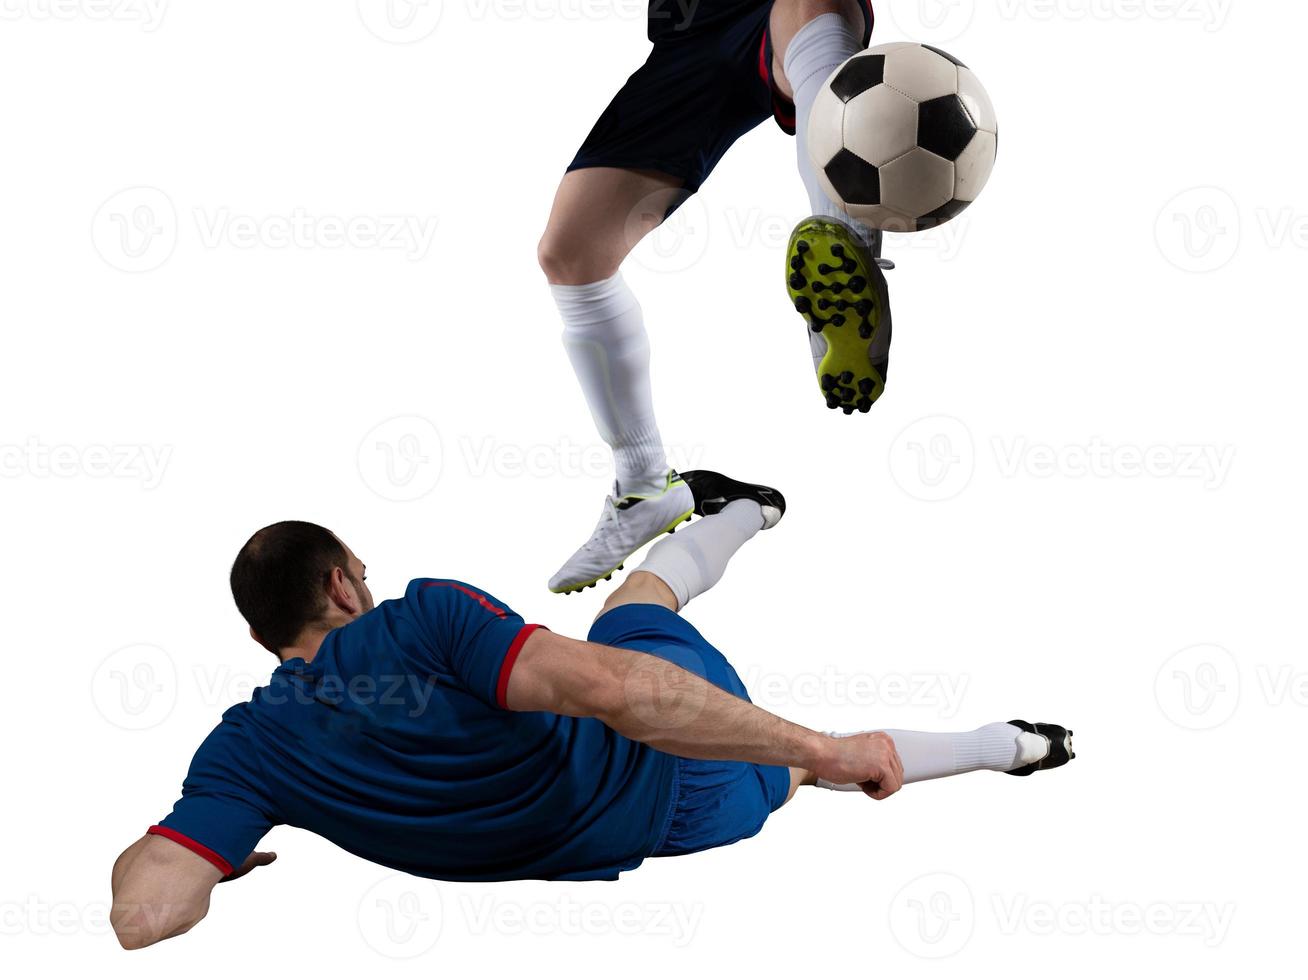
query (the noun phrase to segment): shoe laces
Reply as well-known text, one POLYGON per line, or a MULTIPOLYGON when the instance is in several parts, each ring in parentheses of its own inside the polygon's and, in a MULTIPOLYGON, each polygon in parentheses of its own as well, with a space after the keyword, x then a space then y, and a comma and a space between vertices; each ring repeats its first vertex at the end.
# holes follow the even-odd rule
POLYGON ((618 487, 615 482, 613 493, 606 496, 600 517, 592 534, 582 546, 581 551, 588 553, 594 550, 597 546, 597 541, 607 532, 611 525, 616 525, 618 520, 617 501, 618 487))

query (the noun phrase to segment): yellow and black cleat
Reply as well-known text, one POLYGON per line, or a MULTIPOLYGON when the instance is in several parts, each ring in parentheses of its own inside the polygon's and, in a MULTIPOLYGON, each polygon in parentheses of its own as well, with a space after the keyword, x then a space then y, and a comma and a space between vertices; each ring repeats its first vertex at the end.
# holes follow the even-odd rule
POLYGON ((847 226, 831 218, 816 216, 801 221, 792 234, 787 252, 787 289, 796 310, 804 317, 814 337, 814 355, 819 383, 828 407, 849 413, 868 412, 885 389, 891 330, 887 285, 876 257, 847 226))

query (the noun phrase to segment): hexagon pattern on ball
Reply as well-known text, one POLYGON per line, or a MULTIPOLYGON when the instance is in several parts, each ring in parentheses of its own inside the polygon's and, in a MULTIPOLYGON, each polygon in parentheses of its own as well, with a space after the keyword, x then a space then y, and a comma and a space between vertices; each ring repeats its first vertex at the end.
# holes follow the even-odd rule
POLYGON ((862 92, 845 104, 844 118, 857 118, 858 126, 842 127, 845 147, 861 158, 877 166, 881 166, 909 152, 919 144, 917 105, 912 99, 883 83, 862 92))
POLYGON ((917 102, 923 102, 943 96, 956 94, 958 89, 958 68, 952 61, 923 46, 913 45, 886 54, 883 82, 917 102))
POLYGON ((992 171, 996 153, 998 126, 993 104, 973 71, 952 55, 927 45, 899 42, 876 47, 853 57, 836 70, 820 92, 809 121, 808 149, 822 186, 842 210, 864 225, 889 231, 913 231, 933 227, 954 217, 976 199, 992 171))

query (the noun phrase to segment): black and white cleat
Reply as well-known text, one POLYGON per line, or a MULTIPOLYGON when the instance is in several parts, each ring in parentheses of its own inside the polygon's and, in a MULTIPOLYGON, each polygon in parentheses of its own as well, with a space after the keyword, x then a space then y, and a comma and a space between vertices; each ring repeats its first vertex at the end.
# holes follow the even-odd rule
POLYGON ((682 478, 693 493, 696 515, 707 516, 718 513, 732 501, 744 499, 759 503, 764 519, 764 530, 774 527, 784 514, 786 507, 785 499, 779 491, 770 487, 738 481, 716 472, 704 470, 681 473, 682 478))
POLYGON ((1042 758, 1016 769, 1009 770, 1008 774, 1016 776, 1028 776, 1037 771, 1059 768, 1076 758, 1072 741, 1073 732, 1061 726, 1050 723, 1031 723, 1021 720, 1013 720, 1008 723, 1017 727, 1025 733, 1042 737, 1047 743, 1047 751, 1042 758))

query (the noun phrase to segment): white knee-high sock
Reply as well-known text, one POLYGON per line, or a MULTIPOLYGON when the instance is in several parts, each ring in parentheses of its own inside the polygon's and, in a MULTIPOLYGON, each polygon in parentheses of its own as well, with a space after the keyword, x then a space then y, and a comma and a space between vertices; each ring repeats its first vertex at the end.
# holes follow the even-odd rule
MULTIPOLYGON (((959 733, 930 733, 885 729, 894 742, 903 764, 905 784, 940 778, 978 770, 1006 771, 1017 768, 1044 757, 1048 744, 1043 737, 1026 733, 1015 726, 1004 723, 992 723, 971 732, 959 733)), ((856 784, 837 785, 819 779, 817 785, 822 788, 844 791, 860 791, 856 784)))
POLYGON ((585 285, 551 285, 551 290, 564 323, 563 341, 600 435, 612 448, 621 493, 654 493, 664 488, 668 466, 653 407, 650 378, 650 349, 639 303, 619 273, 608 279, 585 285))
POLYGON ((656 575, 672 590, 681 609, 694 597, 706 591, 720 580, 730 559, 740 547, 762 529, 764 522, 761 507, 751 500, 737 500, 728 504, 720 513, 706 517, 673 536, 666 537, 653 547, 638 570, 656 575))
POLYGON ((826 13, 811 20, 796 33, 785 51, 783 70, 793 89, 796 112, 796 137, 799 171, 809 195, 812 214, 837 218, 862 233, 861 229, 831 201, 819 183, 808 152, 807 133, 811 112, 820 89, 839 65, 862 50, 861 39, 849 22, 838 13, 826 13))

